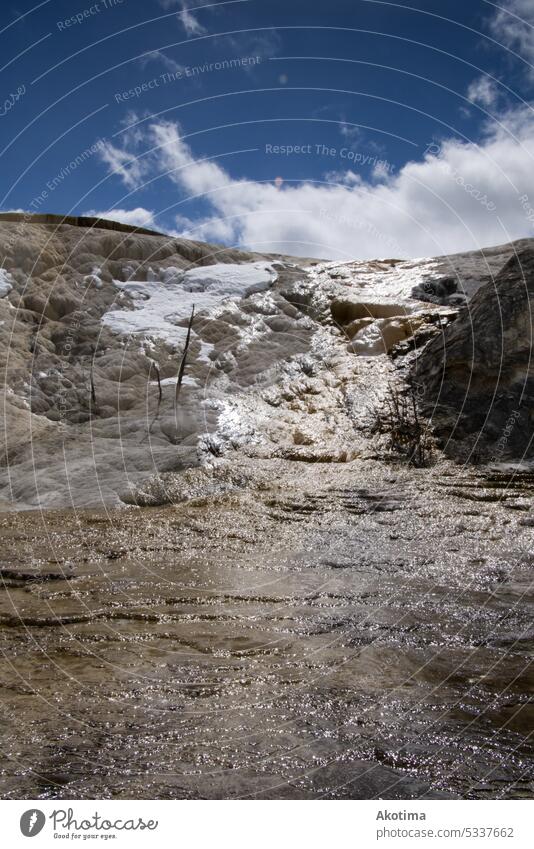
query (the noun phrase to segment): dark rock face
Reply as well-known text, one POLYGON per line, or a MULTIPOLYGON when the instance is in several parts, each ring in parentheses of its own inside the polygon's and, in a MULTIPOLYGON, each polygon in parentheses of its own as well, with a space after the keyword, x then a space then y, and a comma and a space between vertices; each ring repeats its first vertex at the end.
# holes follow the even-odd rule
POLYGON ((534 324, 534 251, 530 248, 520 252, 509 261, 495 279, 479 289, 468 306, 461 311, 456 321, 428 344, 414 365, 413 376, 425 407, 432 415, 432 422, 447 454, 469 462, 516 460, 534 457, 534 361, 532 349, 534 324))
POLYGON ((428 280, 412 289, 412 297, 416 298, 423 301, 443 305, 449 305, 449 299, 457 293, 457 281, 452 277, 445 277, 438 280, 428 280))
POLYGON ((422 301, 444 306, 463 306, 467 300, 466 294, 462 292, 458 292, 458 285, 455 277, 444 277, 436 280, 432 279, 428 280, 412 289, 412 297, 422 301))

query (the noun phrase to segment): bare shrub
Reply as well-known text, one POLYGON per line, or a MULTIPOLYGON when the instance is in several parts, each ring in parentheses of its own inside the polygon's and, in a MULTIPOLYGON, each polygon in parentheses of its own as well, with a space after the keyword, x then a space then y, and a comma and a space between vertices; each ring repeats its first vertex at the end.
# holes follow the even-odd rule
POLYGON ((389 387, 385 396, 377 405, 374 411, 373 432, 386 436, 389 450, 393 455, 406 460, 410 465, 417 467, 427 467, 431 461, 433 452, 433 444, 428 421, 422 417, 418 409, 416 393, 413 386, 395 386, 389 387))

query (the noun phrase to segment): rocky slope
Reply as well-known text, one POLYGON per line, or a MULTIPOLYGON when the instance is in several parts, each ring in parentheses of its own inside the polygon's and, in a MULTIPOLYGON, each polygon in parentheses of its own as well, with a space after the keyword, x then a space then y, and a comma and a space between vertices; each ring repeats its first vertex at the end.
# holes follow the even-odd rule
POLYGON ((474 293, 489 286, 510 255, 529 244, 508 245, 479 253, 426 260, 329 263, 250 254, 90 220, 9 215, 0 220, 0 361, 2 366, 4 439, 0 484, 4 507, 116 505, 146 503, 179 496, 181 485, 174 476, 187 468, 236 462, 237 456, 305 461, 343 462, 376 454, 377 447, 370 433, 374 408, 390 383, 409 371, 414 356, 436 335, 425 357, 425 374, 439 374, 442 340, 449 337, 474 293), (185 369, 177 400, 178 378, 192 306, 195 313, 185 369))
POLYGON ((532 363, 534 283, 534 249, 527 247, 516 252, 492 282, 479 289, 468 306, 462 310, 456 321, 445 329, 442 337, 433 339, 420 356, 415 370, 416 378, 424 389, 424 399, 433 417, 434 429, 441 436, 447 453, 465 460, 495 462, 529 459, 534 456, 534 367, 532 363))
MULTIPOLYGON (((473 254, 422 260, 330 263, 246 254, 90 221, 18 220, 0 221, 0 351, 3 367, 4 450, 1 467, 3 552, 0 564, 0 696, 4 757, 0 770, 0 794, 5 798, 533 798, 534 750, 532 744, 532 474, 461 466, 447 456, 464 458, 477 427, 490 451, 507 403, 512 415, 527 380, 532 244, 520 243, 473 254), (431 415, 443 447, 424 468, 399 462, 387 431, 377 428, 377 413, 411 379, 416 408, 431 415), (196 309, 178 402, 177 387, 193 303, 196 309), (491 400, 496 385, 506 387, 494 410, 491 400), (527 287, 521 288, 515 255, 519 256, 527 287), (493 429, 479 427, 479 406, 493 429), (468 354, 475 336, 476 370, 468 354), (505 369, 498 371, 503 340, 505 369)), ((525 453, 514 430, 505 459, 525 453)))

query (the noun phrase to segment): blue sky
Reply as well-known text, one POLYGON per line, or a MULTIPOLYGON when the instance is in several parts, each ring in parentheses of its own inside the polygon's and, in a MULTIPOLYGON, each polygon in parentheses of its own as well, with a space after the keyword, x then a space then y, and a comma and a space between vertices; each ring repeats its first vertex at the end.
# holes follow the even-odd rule
POLYGON ((295 0, 237 0, 204 5, 198 0, 87 0, 8 3, 1 11, 2 58, 0 104, 1 208, 76 214, 94 212, 193 238, 298 254, 340 258, 437 254, 502 242, 534 233, 534 113, 530 105, 534 82, 534 3, 530 0, 415 0, 397 3, 374 0, 334 0, 318 3, 295 0))

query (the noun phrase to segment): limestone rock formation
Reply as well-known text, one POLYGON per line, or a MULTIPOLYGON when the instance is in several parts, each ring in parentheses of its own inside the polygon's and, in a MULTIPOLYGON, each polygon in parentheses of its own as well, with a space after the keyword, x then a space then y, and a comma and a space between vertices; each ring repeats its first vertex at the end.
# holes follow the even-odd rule
POLYGON ((529 318, 516 265, 510 265, 499 280, 497 302, 490 300, 495 275, 518 249, 531 287, 532 246, 528 241, 458 256, 409 260, 329 262, 257 254, 180 239, 98 220, 9 214, 0 217, 0 350, 3 441, 0 457, 0 508, 121 505, 158 500, 163 478, 175 477, 169 487, 177 500, 185 469, 239 465, 242 461, 301 463, 344 463, 378 454, 369 430, 374 406, 392 382, 403 379, 414 356, 429 397, 439 401, 434 423, 451 452, 464 451, 482 424, 484 403, 489 413, 482 444, 493 446, 514 410, 519 411, 503 457, 522 455, 531 423, 528 404, 532 388, 528 374, 529 318), (469 385, 470 316, 475 315, 476 375, 469 385), (192 306, 196 308, 184 370, 181 366, 192 306), (499 308, 506 319, 505 336, 499 341, 499 308), (505 370, 498 380, 499 356, 503 345, 505 370), (469 402, 461 412, 462 392, 469 386, 469 402), (443 366, 442 342, 447 339, 447 360, 443 366), (463 309, 460 303, 473 297, 472 305, 463 309))
POLYGON ((433 419, 434 429, 442 439, 446 453, 463 460, 478 462, 516 461, 534 457, 534 369, 533 362, 534 250, 530 246, 515 254, 496 277, 477 291, 469 305, 461 310, 455 322, 444 328, 442 333, 431 341, 417 360, 413 375, 433 419))

